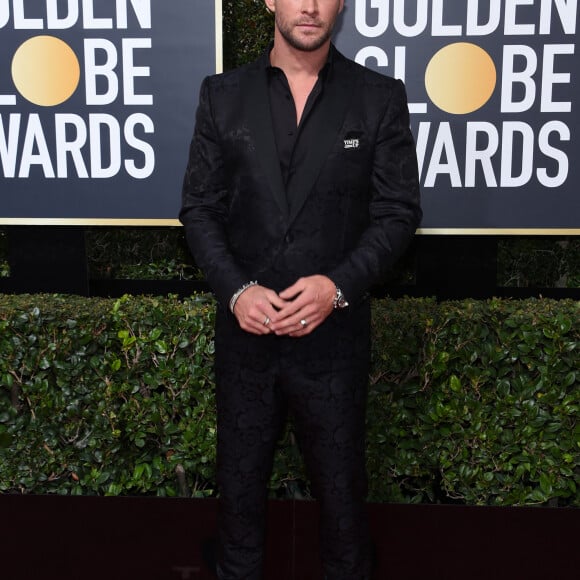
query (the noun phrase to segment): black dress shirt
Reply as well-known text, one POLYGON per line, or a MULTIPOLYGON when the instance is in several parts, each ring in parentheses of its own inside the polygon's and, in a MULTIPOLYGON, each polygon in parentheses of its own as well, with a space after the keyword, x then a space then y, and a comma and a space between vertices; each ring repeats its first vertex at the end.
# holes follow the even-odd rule
POLYGON ((295 172, 299 167, 300 161, 295 154, 299 140, 304 137, 305 129, 310 117, 314 116, 321 105, 324 83, 331 65, 331 59, 329 54, 329 59, 320 72, 314 87, 308 97, 299 125, 297 123, 297 114, 295 104, 286 75, 281 68, 268 65, 267 69, 270 105, 274 135, 283 179, 286 189, 295 172))

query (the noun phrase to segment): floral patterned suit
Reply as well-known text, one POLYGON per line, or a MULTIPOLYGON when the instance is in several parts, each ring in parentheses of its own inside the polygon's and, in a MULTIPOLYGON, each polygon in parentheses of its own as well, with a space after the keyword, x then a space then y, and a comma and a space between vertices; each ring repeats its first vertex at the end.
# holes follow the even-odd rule
POLYGON ((292 413, 314 493, 320 503, 322 560, 328 580, 368 578, 370 574, 369 542, 364 501, 366 491, 364 421, 369 362, 370 313, 369 289, 381 280, 405 250, 421 219, 417 164, 403 83, 369 70, 349 60, 331 47, 332 64, 314 115, 304 120, 294 154, 300 161, 286 186, 282 179, 270 114, 267 79, 268 55, 238 69, 206 78, 202 86, 183 190, 181 217, 190 249, 219 301, 216 324, 216 375, 218 418, 218 482, 221 501, 219 577, 224 580, 261 578, 266 492, 275 445, 288 413, 292 413), (326 274, 343 292, 350 306, 332 312, 322 325, 303 338, 252 335, 243 331, 227 307, 231 296, 251 279, 278 292, 294 283, 299 277, 326 274))

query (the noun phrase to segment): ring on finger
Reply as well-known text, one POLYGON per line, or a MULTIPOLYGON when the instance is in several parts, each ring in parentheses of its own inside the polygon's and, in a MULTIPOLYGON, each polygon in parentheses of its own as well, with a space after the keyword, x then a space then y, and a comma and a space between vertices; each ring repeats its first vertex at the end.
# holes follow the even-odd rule
POLYGON ((308 323, 305 319, 301 319, 300 322, 301 327, 304 328, 306 327, 308 323))
POLYGON ((270 322, 270 318, 267 316, 266 316, 263 322, 264 327, 265 326, 268 326, 270 322))

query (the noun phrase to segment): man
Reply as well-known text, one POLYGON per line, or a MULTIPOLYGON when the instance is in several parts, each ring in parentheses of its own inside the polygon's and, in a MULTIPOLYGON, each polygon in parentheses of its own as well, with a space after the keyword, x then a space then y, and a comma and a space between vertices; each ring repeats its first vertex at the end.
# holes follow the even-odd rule
POLYGON ((410 131, 406 97, 402 83, 365 69, 342 56, 331 44, 331 32, 345 0, 264 0, 275 17, 274 43, 260 59, 239 69, 204 79, 184 183, 181 219, 192 252, 218 299, 215 336, 216 395, 218 418, 217 478, 220 497, 218 576, 221 580, 261 579, 267 489, 275 446, 289 411, 292 415, 315 497, 320 501, 321 556, 327 580, 370 579, 370 545, 364 501, 366 493, 364 423, 369 361, 370 311, 368 289, 383 278, 406 247, 421 219, 415 147, 410 131))

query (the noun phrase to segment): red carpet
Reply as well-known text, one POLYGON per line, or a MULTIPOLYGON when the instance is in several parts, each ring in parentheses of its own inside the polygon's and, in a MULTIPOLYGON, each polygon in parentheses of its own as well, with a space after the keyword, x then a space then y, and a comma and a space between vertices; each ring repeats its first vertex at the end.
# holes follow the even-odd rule
MULTIPOLYGON (((211 578, 201 559, 200 541, 215 534, 216 500, 34 496, 0 495, 0 579, 5 580, 207 580, 211 578)), ((489 508, 446 506, 370 504, 372 532, 378 554, 378 567, 374 580, 541 580, 565 580, 580 577, 580 510, 537 508, 489 508)), ((274 501, 270 503, 266 580, 322 580, 317 552, 316 504, 310 502, 274 501)))

